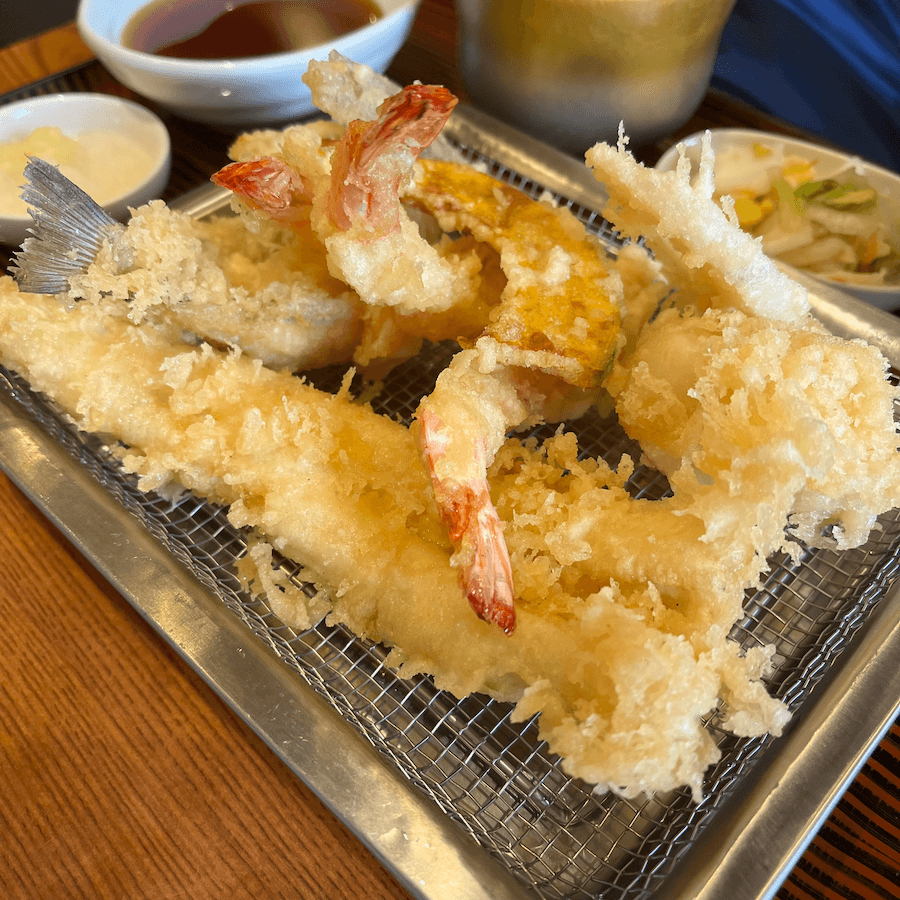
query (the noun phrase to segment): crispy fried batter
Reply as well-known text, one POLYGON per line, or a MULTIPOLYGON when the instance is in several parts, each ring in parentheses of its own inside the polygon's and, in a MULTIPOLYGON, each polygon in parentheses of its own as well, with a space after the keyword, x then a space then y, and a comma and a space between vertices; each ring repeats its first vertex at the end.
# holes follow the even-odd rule
MULTIPOLYGON (((495 442, 478 448, 484 429, 468 445, 494 458, 484 481, 516 584, 517 628, 510 636, 473 615, 457 582, 451 546, 413 432, 352 400, 347 389, 332 397, 247 355, 184 342, 182 331, 203 335, 226 322, 232 300, 264 323, 266 291, 302 272, 335 300, 320 251, 313 262, 287 230, 245 210, 231 223, 191 227, 158 205, 146 208, 80 287, 91 303, 21 294, 10 278, 0 279, 0 360, 59 403, 82 428, 119 438, 123 465, 145 490, 188 489, 228 507, 231 522, 254 532, 240 573, 291 626, 306 627, 324 615, 392 648, 389 660, 403 675, 424 672, 458 697, 478 690, 515 703, 516 720, 539 714, 540 733, 571 775, 627 796, 688 785, 699 800, 704 772, 720 755, 702 719, 717 710, 724 727, 740 735, 779 734, 789 714, 763 687, 772 648, 742 652, 727 636, 773 553, 806 544, 852 547, 864 541, 879 514, 900 505, 900 457, 893 412, 898 393, 885 379, 885 360, 871 347, 834 338, 811 320, 804 290, 779 274, 711 201, 710 174, 693 190, 683 170, 668 178, 637 165, 625 150, 598 146, 588 157, 611 194, 610 213, 626 234, 647 236, 654 259, 635 246, 623 250, 616 274, 624 288, 626 349, 615 363, 609 385, 622 425, 639 441, 646 458, 668 476, 673 493, 659 501, 632 498, 624 488, 634 462, 625 455, 616 467, 580 455, 575 436, 562 432, 543 444, 501 439, 510 414, 546 417, 553 400, 562 416, 584 405, 546 386, 559 373, 526 355, 545 351, 519 340, 519 325, 549 335, 580 323, 579 290, 567 310, 546 309, 536 300, 557 299, 552 272, 562 279, 582 265, 594 286, 608 284, 592 259, 573 252, 538 271, 528 249, 537 227, 548 254, 546 231, 569 244, 569 218, 541 206, 539 225, 525 218, 505 287, 523 302, 411 313, 367 320, 363 346, 376 357, 449 328, 471 329, 490 316, 488 332, 441 377, 451 395, 461 368, 473 402, 454 405, 460 419, 490 414, 495 442), (272 547, 301 563, 321 592, 310 599, 270 570, 272 547), (675 307, 652 317, 663 295, 675 289, 675 307)), ((304 177, 328 177, 327 129, 303 127, 249 141, 244 150, 275 141, 287 160, 306 158, 304 177)), ((505 245, 485 253, 462 247, 465 265, 484 270, 497 295, 505 245)), ((518 206, 493 187, 494 211, 518 206)), ((482 228, 451 209, 454 227, 482 228)), ((325 303, 323 317, 341 323, 342 311, 325 303)), ((594 355, 581 368, 598 368, 594 355)))
POLYGON ((635 161, 625 149, 627 141, 622 135, 618 147, 600 143, 587 152, 586 161, 610 194, 604 214, 624 236, 636 240, 644 237, 671 285, 677 286, 680 306, 736 308, 752 314, 796 322, 809 312, 806 290, 781 272, 763 252, 760 244, 729 221, 725 213, 713 201, 712 154, 707 137, 698 177, 691 184, 689 163, 686 159, 670 172, 648 169, 635 161))
POLYGON ((106 295, 131 301, 120 309, 133 321, 167 322, 174 328, 219 345, 238 347, 272 367, 301 370, 350 360, 362 333, 361 304, 354 292, 329 274, 323 252, 315 242, 264 222, 252 232, 237 218, 223 217, 210 222, 198 222, 156 201, 137 210, 125 229, 103 248, 84 275, 71 277, 69 298, 97 303, 106 295))
POLYGON ((705 520, 706 536, 728 535, 732 544, 751 543, 763 558, 778 549, 798 550, 797 540, 812 546, 856 547, 866 540, 877 515, 893 507, 900 496, 900 441, 893 426, 893 406, 898 394, 886 377, 886 361, 876 349, 862 342, 837 339, 811 319, 797 326, 740 313, 710 310, 701 315, 685 316, 671 309, 646 328, 634 354, 613 381, 619 419, 652 464, 665 472, 688 509, 705 520))
MULTIPOLYGON (((460 696, 480 690, 517 703, 517 719, 541 712, 541 733, 572 775, 628 795, 689 785, 699 797, 703 772, 719 755, 700 718, 725 698, 734 726, 746 734, 780 729, 786 714, 757 681, 767 662, 763 650, 742 658, 720 625, 707 626, 698 610, 707 609, 702 594, 720 592, 707 554, 698 567, 690 564, 699 526, 678 515, 659 516, 650 530, 631 511, 618 477, 601 465, 577 463, 573 438, 567 436, 543 452, 513 442, 498 460, 495 485, 500 506, 518 508, 512 538, 518 562, 520 541, 528 542, 519 573, 528 594, 553 597, 553 609, 524 609, 512 637, 472 616, 449 562, 452 551, 443 533, 414 439, 407 429, 351 401, 345 393, 335 398, 245 357, 187 345, 146 324, 137 327, 99 304, 67 308, 54 298, 20 295, 9 278, 0 282, 0 348, 3 360, 60 402, 84 429, 120 436, 125 469, 139 473, 144 490, 179 484, 228 507, 234 525, 252 527, 280 551, 305 563, 308 575, 329 594, 332 619, 394 648, 390 659, 403 673, 430 672, 438 686, 460 696), (668 611, 655 581, 678 584, 691 600, 682 611, 668 611), (581 565, 577 578, 567 576, 568 567, 581 565), (631 525, 615 521, 617 506, 631 525), (611 540, 621 553, 602 547, 611 540)), ((324 598, 276 597, 279 613, 298 627, 321 613, 324 598)))
POLYGON ((508 281, 500 304, 492 311, 484 334, 496 341, 498 354, 510 352, 507 364, 532 367, 557 374, 568 383, 587 388, 596 387, 609 369, 618 346, 620 282, 611 272, 603 250, 569 211, 535 201, 513 187, 460 164, 423 160, 405 197, 423 205, 447 232, 464 231, 497 250, 508 281))

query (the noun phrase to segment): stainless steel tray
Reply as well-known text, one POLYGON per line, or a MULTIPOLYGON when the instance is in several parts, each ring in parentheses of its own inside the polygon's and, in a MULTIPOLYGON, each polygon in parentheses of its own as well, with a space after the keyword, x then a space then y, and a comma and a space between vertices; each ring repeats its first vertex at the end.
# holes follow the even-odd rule
MULTIPOLYGON (((900 606, 893 598, 900 559, 900 514, 887 515, 867 546, 847 553, 809 552, 797 566, 777 558, 763 588, 749 597, 733 637, 747 645, 763 641, 778 647, 772 688, 796 713, 783 739, 739 740, 708 725, 724 751, 722 761, 708 774, 705 801, 695 806, 686 791, 633 801, 594 796, 589 787, 567 777, 536 736, 536 724, 511 725, 507 706, 477 696, 458 701, 434 689, 428 679, 401 680, 384 667, 384 652, 339 628, 321 627, 299 634, 284 626, 263 603, 243 593, 231 568, 245 544, 221 511, 188 495, 176 503, 138 492, 100 441, 76 432, 46 399, 36 395, 14 373, 0 372, 0 466, 223 698, 360 838, 414 896, 431 900, 537 898, 542 900, 702 898, 768 899, 900 709, 900 606)), ((604 193, 581 163, 467 108, 457 107, 447 132, 470 155, 529 192, 551 191, 615 248, 615 236, 598 214, 604 193)), ((900 370, 900 329, 895 318, 812 282, 816 312, 836 333, 870 339, 900 370)), ((386 412, 407 417, 452 350, 439 347, 392 373, 381 401, 386 412)), ((629 443, 613 421, 597 418, 578 423, 581 442, 614 460, 629 443)), ((179 204, 196 216, 222 208, 224 193, 204 187, 179 204)), ((651 472, 638 471, 633 490, 651 496, 666 489, 651 472)), ((316 375, 322 388, 337 387, 339 372, 316 375)), ((284 562, 292 578, 303 584, 303 570, 284 562)))

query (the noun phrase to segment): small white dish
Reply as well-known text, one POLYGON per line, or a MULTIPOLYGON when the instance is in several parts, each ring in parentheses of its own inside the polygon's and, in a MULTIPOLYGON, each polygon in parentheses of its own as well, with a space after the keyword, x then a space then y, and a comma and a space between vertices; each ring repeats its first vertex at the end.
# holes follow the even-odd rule
MULTIPOLYGON (((81 143, 81 150, 93 165, 100 153, 108 157, 107 136, 111 135, 116 147, 135 148, 128 158, 130 173, 121 158, 103 158, 99 167, 116 176, 114 180, 104 176, 105 192, 91 190, 92 181, 79 185, 114 217, 123 220, 127 218, 129 207, 138 206, 160 196, 168 183, 171 166, 171 146, 168 130, 157 116, 139 104, 109 95, 88 93, 62 93, 42 96, 0 106, 0 144, 10 145, 25 140, 39 128, 56 127, 67 138, 81 143)), ((0 243, 11 246, 19 245, 27 236, 33 221, 24 208, 21 214, 4 202, 4 210, 0 210, 0 243)), ((19 190, 25 178, 11 184, 4 175, 4 187, 13 193, 17 207, 19 190)), ((48 162, 60 164, 60 160, 49 158, 48 162)), ((60 169, 67 175, 66 163, 60 169)), ((27 163, 23 153, 22 168, 27 163)), ((78 183, 78 176, 69 177, 78 183)))
MULTIPOLYGON (((843 153, 818 144, 761 131, 725 128, 710 130, 712 148, 717 157, 731 149, 749 148, 757 144, 816 161, 816 174, 823 179, 838 173, 851 171, 877 192, 881 210, 889 227, 892 246, 900 247, 900 175, 850 154, 843 153)), ((892 311, 900 309, 900 281, 882 285, 863 285, 850 283, 808 272, 804 274, 851 294, 882 309, 892 311)), ((686 154, 695 172, 700 156, 700 147, 704 132, 698 132, 682 140, 686 154)), ((665 171, 674 169, 678 161, 678 144, 668 149, 656 164, 657 169, 665 171)), ((789 266, 781 264, 785 270, 792 271, 789 266)))
POLYGON ((83 39, 112 74, 126 86, 186 119, 219 125, 232 130, 283 123, 315 112, 308 87, 301 81, 311 59, 326 60, 332 48, 356 62, 366 64, 379 73, 384 71, 409 35, 420 0, 376 0, 384 15, 369 25, 317 46, 293 51, 231 60, 179 59, 134 50, 122 45, 123 32, 133 15, 148 4, 148 0, 81 0, 77 14, 77 27, 83 39))

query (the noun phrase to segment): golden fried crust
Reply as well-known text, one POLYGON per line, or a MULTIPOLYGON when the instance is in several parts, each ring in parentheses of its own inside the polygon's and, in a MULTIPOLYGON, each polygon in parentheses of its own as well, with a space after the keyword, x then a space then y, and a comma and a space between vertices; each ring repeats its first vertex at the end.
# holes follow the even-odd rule
POLYGON ((595 388, 607 373, 617 350, 620 320, 617 296, 618 281, 611 276, 602 250, 570 213, 531 199, 522 192, 466 165, 422 159, 407 197, 435 216, 445 232, 466 231, 501 254, 501 266, 510 282, 500 304, 492 311, 485 334, 515 353, 509 363, 535 367, 554 373, 575 386, 595 388))
MULTIPOLYGON (((666 511, 634 523, 642 542, 607 518, 631 505, 617 478, 606 467, 579 464, 574 437, 557 441, 546 453, 522 449, 499 460, 500 507, 518 509, 509 528, 520 581, 529 597, 547 597, 551 607, 523 608, 513 636, 474 617, 461 591, 410 431, 341 395, 328 395, 292 376, 264 368, 247 357, 188 346, 146 323, 135 327, 116 303, 64 306, 56 298, 20 295, 9 278, 0 280, 0 358, 58 401, 84 427, 125 441, 124 462, 146 490, 163 488, 171 481, 228 506, 230 519, 305 565, 307 576, 327 592, 314 601, 273 590, 270 602, 286 623, 303 628, 324 612, 362 635, 394 647, 390 661, 405 673, 431 672, 437 685, 460 696, 478 689, 517 703, 516 719, 539 713, 541 733, 571 773, 600 786, 633 794, 690 785, 699 800, 703 772, 719 755, 701 720, 723 697, 759 730, 778 730, 786 714, 758 681, 766 654, 744 658, 726 641, 727 627, 713 633, 704 625, 722 587, 714 576, 721 554, 717 544, 698 554, 705 565, 690 564, 686 547, 699 548, 689 520, 666 511), (692 597, 682 613, 667 607, 652 584, 633 584, 641 575, 671 584, 675 571, 692 597), (595 534, 608 536, 608 552, 580 552, 595 534)), ((723 615, 730 625, 736 600, 723 615)))

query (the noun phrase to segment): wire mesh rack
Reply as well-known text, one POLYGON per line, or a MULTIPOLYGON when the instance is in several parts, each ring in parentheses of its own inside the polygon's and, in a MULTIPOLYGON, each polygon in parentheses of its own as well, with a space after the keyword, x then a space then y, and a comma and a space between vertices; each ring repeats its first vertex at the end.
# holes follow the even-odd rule
MULTIPOLYGON (((319 626, 299 634, 279 621, 264 602, 243 590, 233 564, 246 552, 246 535, 232 528, 223 510, 186 494, 175 501, 139 491, 131 477, 122 474, 109 447, 70 425, 49 400, 36 395, 17 376, 4 370, 2 388, 84 466, 233 612, 245 626, 263 638, 279 657, 320 694, 412 783, 542 898, 575 900, 649 897, 735 782, 740 780, 766 745, 766 739, 741 740, 717 729, 714 717, 708 724, 723 753, 721 761, 708 773, 705 800, 695 805, 686 791, 636 801, 594 794, 589 786, 567 776, 537 736, 536 723, 512 724, 509 706, 477 695, 459 700, 435 689, 427 678, 399 679, 385 664, 384 648, 358 639, 342 627, 319 626)), ((775 644, 776 654, 770 688, 793 708, 800 705, 897 574, 900 521, 893 515, 885 517, 866 546, 847 552, 809 551, 796 563, 777 558, 762 588, 748 596, 743 617, 732 634, 742 645, 775 644)), ((392 373, 379 404, 385 413, 408 418, 452 349, 441 347, 392 373)), ((614 420, 594 416, 576 424, 585 451, 617 459, 630 444, 614 420)), ((636 494, 661 497, 667 486, 653 473, 638 468, 631 482, 636 494)), ((280 563, 295 584, 310 592, 301 568, 287 559, 280 563)), ((337 388, 326 375, 319 380, 322 389, 337 388)))
MULTIPOLYGON (((231 611, 245 627, 263 639, 291 671, 316 691, 405 778, 541 900, 641 900, 652 897, 716 811, 764 753, 769 739, 740 739, 719 729, 714 714, 706 725, 723 753, 720 761, 707 773, 704 801, 694 804, 687 789, 635 801, 593 793, 591 786, 569 777, 538 737, 536 722, 512 723, 511 706, 476 695, 459 700, 436 689, 428 678, 401 679, 385 664, 385 649, 325 623, 300 633, 282 623, 263 601, 243 589, 234 564, 246 553, 248 536, 229 524, 225 511, 185 493, 175 500, 140 492, 133 478, 122 473, 115 452, 98 438, 80 433, 48 399, 36 394, 16 374, 2 369, 1 391, 84 467, 231 611)), ((882 518, 867 545, 850 551, 809 550, 798 559, 776 558, 763 585, 747 595, 743 616, 731 636, 744 647, 767 643, 776 648, 769 688, 797 710, 865 621, 896 577, 900 555, 900 517, 896 512, 882 518)), ((372 408, 407 423, 455 349, 448 345, 433 345, 389 374, 372 408)), ((614 419, 595 410, 573 425, 584 455, 602 456, 614 466, 624 452, 640 455, 614 419)), ((617 235, 595 210, 556 192, 554 198, 568 207, 615 252, 617 235)), ((469 157, 532 195, 545 194, 546 186, 466 146, 469 157)), ((664 477, 638 466, 628 484, 635 496, 659 498, 669 489, 664 477)), ((321 390, 336 391, 344 372, 324 370, 309 377, 321 390)), ((298 587, 313 593, 298 564, 282 559, 279 564, 298 587)))

